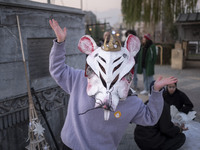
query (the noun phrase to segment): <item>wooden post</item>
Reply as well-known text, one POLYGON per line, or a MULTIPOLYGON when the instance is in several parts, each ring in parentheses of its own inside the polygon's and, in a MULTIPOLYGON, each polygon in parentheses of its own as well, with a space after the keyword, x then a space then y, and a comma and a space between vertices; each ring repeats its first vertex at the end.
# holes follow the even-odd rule
POLYGON ((163 47, 160 45, 156 45, 159 49, 160 47, 160 65, 164 64, 163 63, 163 47))
POLYGON ((19 35, 20 42, 22 55, 23 59, 26 80, 28 93, 29 105, 29 134, 28 132, 30 143, 26 148, 26 149, 31 150, 49 150, 49 148, 48 144, 45 139, 43 135, 44 129, 40 123, 37 113, 35 109, 31 93, 30 85, 29 81, 29 77, 28 76, 26 62, 24 52, 22 39, 20 26, 19 22, 19 18, 17 14, 16 19, 17 17, 17 23, 19 35))

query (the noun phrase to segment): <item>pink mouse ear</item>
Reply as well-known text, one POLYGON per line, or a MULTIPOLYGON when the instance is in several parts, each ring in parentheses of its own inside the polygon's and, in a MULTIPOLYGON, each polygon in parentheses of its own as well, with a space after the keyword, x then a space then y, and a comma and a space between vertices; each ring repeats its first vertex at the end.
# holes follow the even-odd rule
POLYGON ((80 51, 86 54, 90 54, 91 53, 96 49, 97 49, 97 47, 96 43, 93 39, 93 38, 87 35, 84 36, 80 38, 82 39, 79 40, 78 47, 80 51))
POLYGON ((132 53, 133 56, 135 56, 140 49, 140 42, 139 38, 131 34, 126 38, 125 45, 124 47, 131 53, 132 53))

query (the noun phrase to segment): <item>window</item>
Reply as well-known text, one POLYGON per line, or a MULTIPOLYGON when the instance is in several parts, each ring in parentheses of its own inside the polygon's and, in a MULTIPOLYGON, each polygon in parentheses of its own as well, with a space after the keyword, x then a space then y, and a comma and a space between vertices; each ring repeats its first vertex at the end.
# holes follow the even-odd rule
POLYGON ((28 61, 29 67, 30 79, 33 80, 45 77, 49 77, 50 76, 49 71, 49 54, 52 46, 53 40, 52 38, 30 38, 32 39, 27 39, 28 47, 27 46, 28 52, 28 61))
POLYGON ((187 59, 194 60, 200 60, 200 41, 189 41, 188 44, 188 48, 187 46, 188 52, 187 59))

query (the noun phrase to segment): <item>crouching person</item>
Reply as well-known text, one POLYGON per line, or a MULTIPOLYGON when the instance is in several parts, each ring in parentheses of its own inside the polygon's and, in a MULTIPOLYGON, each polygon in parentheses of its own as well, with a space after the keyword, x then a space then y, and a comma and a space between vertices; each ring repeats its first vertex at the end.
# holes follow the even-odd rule
MULTIPOLYGON (((185 128, 184 124, 180 125, 176 124, 176 125, 171 122, 170 110, 170 106, 165 102, 164 103, 163 110, 160 118, 156 125, 152 126, 148 126, 136 125, 136 127, 134 133, 134 138, 136 143, 141 150, 176 150, 180 148, 185 142, 186 138, 184 133, 182 132, 188 130, 188 128, 185 128)), ((153 82, 150 89, 152 89, 153 83, 155 87, 155 85, 154 82, 153 82)), ((148 102, 147 100, 146 105, 148 102)))

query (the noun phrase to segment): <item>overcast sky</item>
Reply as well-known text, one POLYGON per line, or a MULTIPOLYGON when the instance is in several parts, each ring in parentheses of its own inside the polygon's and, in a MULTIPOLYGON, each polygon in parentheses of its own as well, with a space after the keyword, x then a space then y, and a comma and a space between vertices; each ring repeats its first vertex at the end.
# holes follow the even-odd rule
MULTIPOLYGON (((83 10, 90 11, 92 11, 97 17, 98 21, 103 22, 106 20, 106 22, 110 22, 111 25, 114 25, 115 23, 122 22, 121 7, 121 0, 56 0, 52 0, 50 1, 54 4, 57 4, 70 7, 81 8, 81 1, 82 1, 82 4, 83 10)), ((45 3, 49 0, 33 0, 31 1, 43 2, 45 3)), ((200 12, 200 0, 198 0, 198 9, 200 12)))
MULTIPOLYGON (((88 10, 101 12, 106 11, 113 9, 119 9, 120 11, 121 7, 121 0, 54 0, 50 0, 53 3, 55 3, 63 5, 72 7, 81 8, 81 1, 82 1, 83 5, 83 10, 88 10)), ((49 0, 32 0, 32 1, 43 2, 45 3, 49 0)), ((198 9, 200 9, 200 0, 198 0, 198 9)))
MULTIPOLYGON (((116 23, 118 23, 122 21, 121 10, 121 0, 82 0, 83 8, 83 10, 90 11, 91 11, 96 14, 98 21, 102 22, 106 21, 107 22, 111 22, 109 23, 113 26, 116 23)), ((69 4, 76 6, 80 8, 81 6, 81 0, 72 1, 70 0, 65 0, 66 5, 69 4)))
MULTIPOLYGON (((70 7, 81 8, 81 1, 82 1, 82 4, 83 10, 90 11, 92 11, 97 17, 98 21, 103 22, 106 20, 106 22, 110 22, 111 25, 113 25, 116 23, 121 22, 122 18, 121 13, 121 0, 55 0, 51 0, 52 3, 55 4, 66 6, 70 7)), ((31 0, 33 1, 46 3, 48 1, 46 0, 31 0)))

